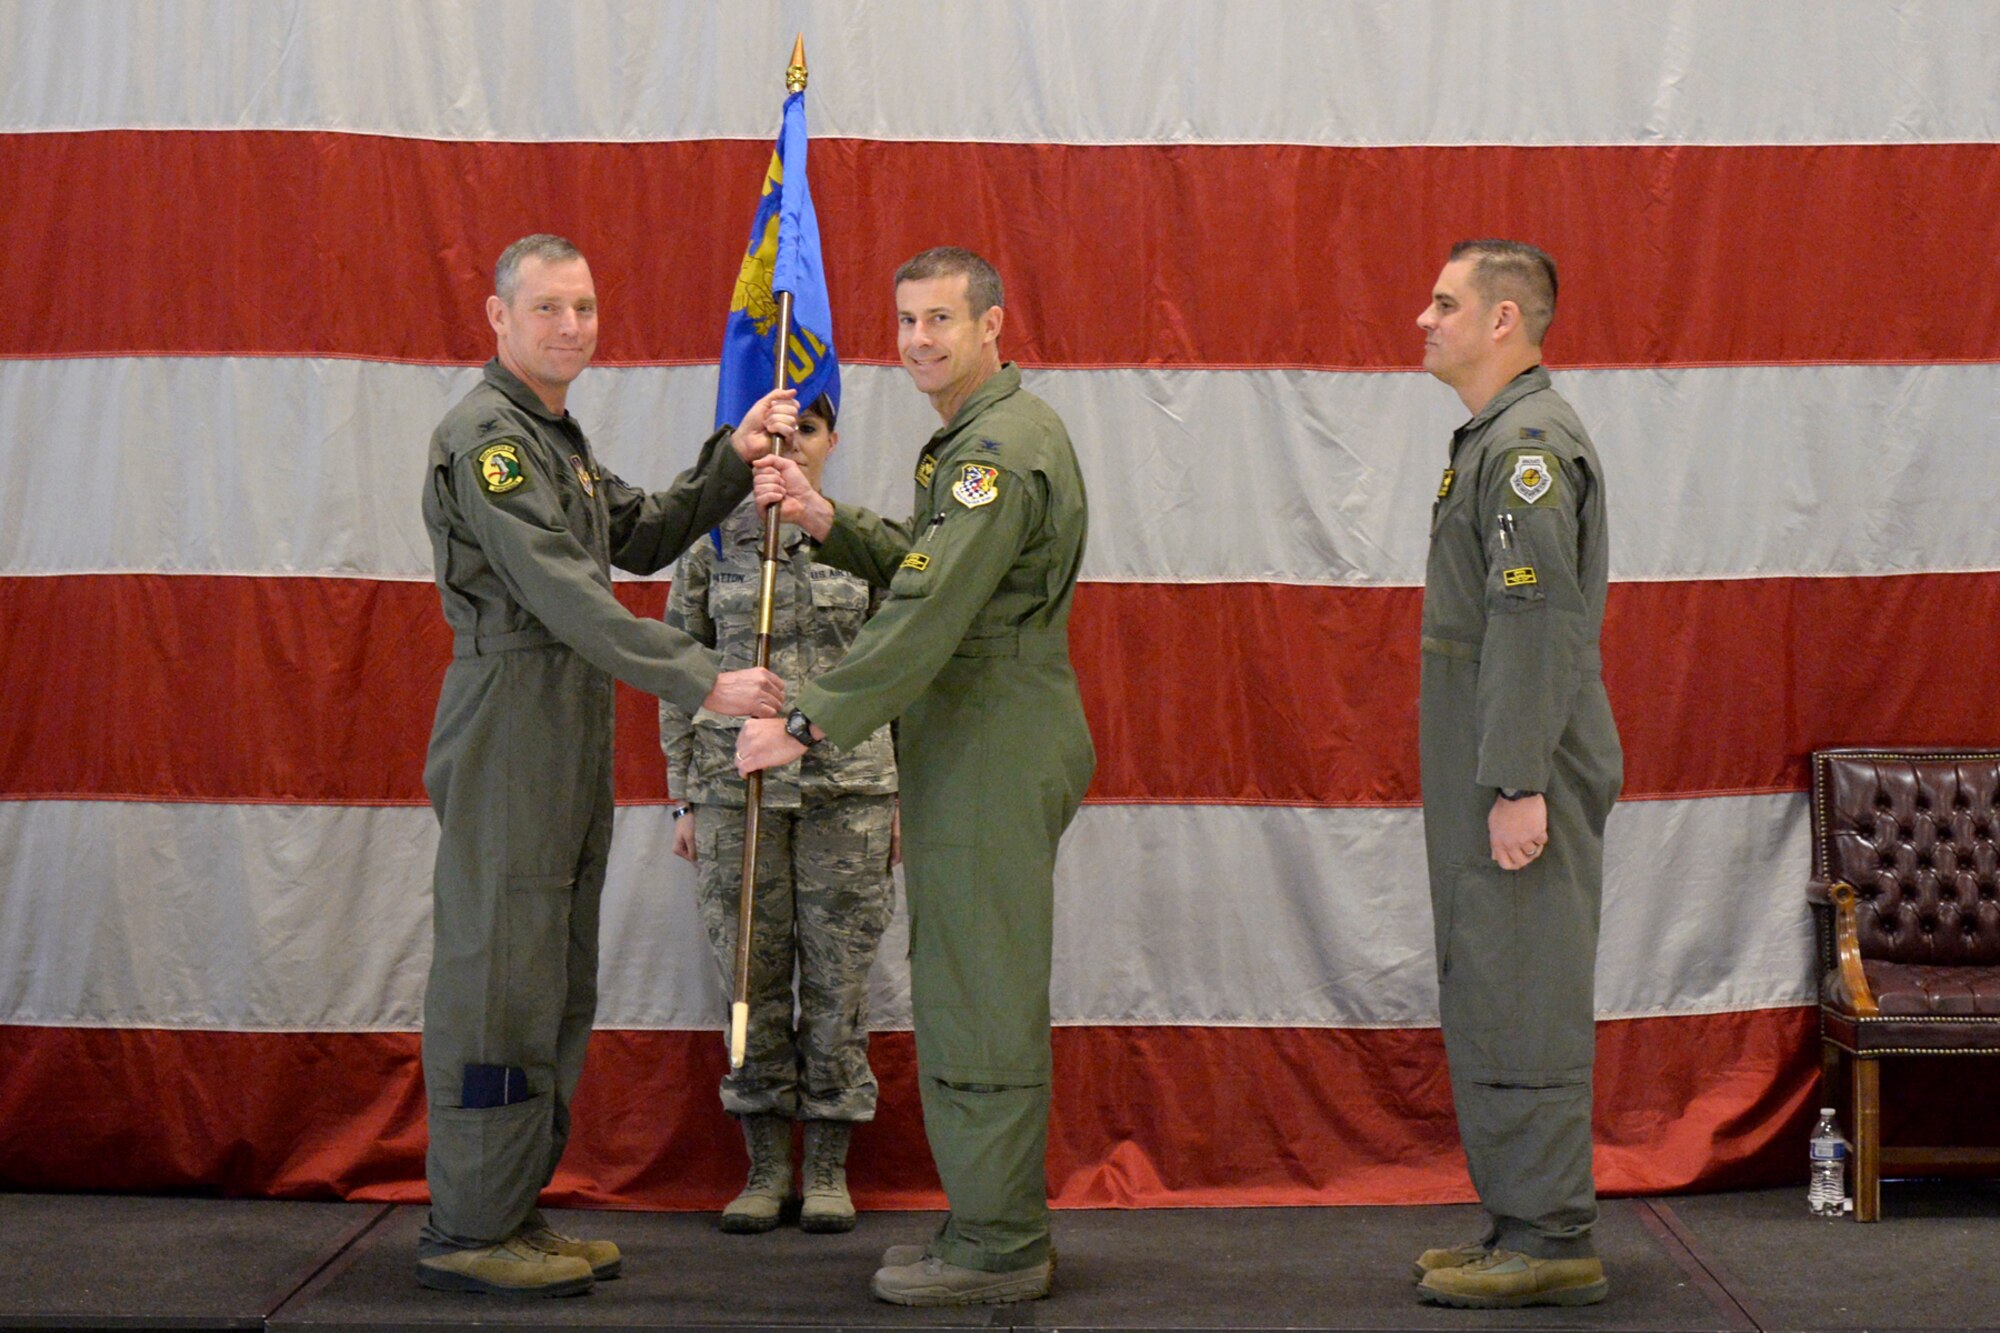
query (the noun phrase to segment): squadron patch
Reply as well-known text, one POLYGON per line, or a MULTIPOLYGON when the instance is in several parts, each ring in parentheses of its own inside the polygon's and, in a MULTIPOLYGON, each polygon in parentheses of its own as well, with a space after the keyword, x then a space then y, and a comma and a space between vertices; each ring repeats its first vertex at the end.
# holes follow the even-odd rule
POLYGON ((967 508, 976 508, 990 503, 998 498, 999 469, 984 465, 967 463, 962 466, 961 476, 951 489, 951 495, 967 508))
POLYGON ((572 454, 569 459, 583 489, 587 496, 594 496, 594 480, 579 455, 572 454))
POLYGON ((920 552, 912 551, 906 554, 899 567, 921 572, 926 571, 931 560, 928 555, 920 552))
POLYGON ((915 482, 918 486, 928 487, 934 474, 938 459, 932 454, 926 451, 921 457, 914 476, 915 482))
POLYGON ((1447 467, 1443 473, 1436 497, 1439 502, 1447 498, 1452 488, 1456 478, 1456 468, 1447 467))
POLYGON ((1503 571, 1503 585, 1509 588, 1535 585, 1539 582, 1533 567, 1519 567, 1503 571))
POLYGON ((1533 505, 1549 494, 1554 484, 1552 475, 1545 455, 1536 453, 1515 454, 1513 468, 1509 481, 1510 488, 1526 504, 1533 505))
POLYGON ((520 442, 516 440, 505 440, 486 447, 478 456, 477 462, 482 484, 489 494, 505 494, 526 484, 527 478, 520 459, 520 442))

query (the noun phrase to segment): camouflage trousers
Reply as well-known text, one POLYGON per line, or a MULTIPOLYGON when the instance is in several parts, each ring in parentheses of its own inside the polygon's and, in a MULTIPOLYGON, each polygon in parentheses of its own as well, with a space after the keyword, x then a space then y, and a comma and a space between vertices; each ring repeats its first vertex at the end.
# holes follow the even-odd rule
MULTIPOLYGON (((725 1075, 720 1088, 723 1106, 731 1115, 778 1114, 801 1119, 863 1121, 874 1118, 878 1084, 867 1061, 869 974, 894 905, 889 856, 895 795, 859 795, 807 801, 795 809, 765 809, 761 814, 751 953, 748 1030, 744 1066, 725 1075)), ((742 807, 702 804, 694 807, 699 908, 726 989, 733 984, 740 897, 744 819, 742 807)))

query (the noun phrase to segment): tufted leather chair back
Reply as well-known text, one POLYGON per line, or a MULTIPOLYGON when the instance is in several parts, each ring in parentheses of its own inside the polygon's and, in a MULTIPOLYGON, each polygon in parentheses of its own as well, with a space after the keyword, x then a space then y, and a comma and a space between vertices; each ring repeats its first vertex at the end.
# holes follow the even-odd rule
POLYGON ((1813 877, 1823 881, 1846 881, 1856 889, 1858 934, 1863 958, 1927 966, 2000 965, 2000 751, 1850 750, 1819 751, 1813 758, 1813 877))

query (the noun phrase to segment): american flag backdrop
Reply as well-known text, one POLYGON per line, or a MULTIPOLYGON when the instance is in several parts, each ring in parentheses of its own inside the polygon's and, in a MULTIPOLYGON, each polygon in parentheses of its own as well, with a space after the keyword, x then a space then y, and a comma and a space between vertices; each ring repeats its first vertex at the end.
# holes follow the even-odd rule
MULTIPOLYGON (((889 273, 927 245, 961 243, 992 257, 1009 283, 1003 350, 1068 421, 1091 489, 1091 534, 1072 640, 1101 766, 1059 862, 1051 1192, 1060 1205, 1437 1201, 1469 1197, 1438 1040, 1415 747, 1417 624, 1428 512, 1460 405, 1422 372, 1415 320, 1451 241, 1494 234, 1539 242, 1560 261, 1563 299, 1546 352, 1609 472, 1613 559, 1605 674, 1627 750, 1626 796, 1612 816, 1599 979, 1598 1173, 1607 1191, 1723 1186, 1797 1176, 1818 1073, 1806 880, 1805 754, 1820 744, 2000 742, 2000 8, 1939 0, 1509 0, 744 3, 0 0, 0 1184, 409 1199, 423 1193, 419 1030, 436 825, 422 790, 423 749, 448 652, 418 506, 427 434, 493 349, 480 309, 497 252, 528 231, 564 233, 590 257, 604 307, 601 352, 570 401, 610 469, 663 486, 708 431, 723 321, 777 124, 784 60, 802 30, 812 71, 812 177, 846 384, 831 493, 901 515, 932 414, 896 366, 889 273)), ((617 836, 605 912, 602 1003, 560 1202, 709 1207, 740 1180, 740 1153, 717 1103, 723 999, 677 859, 650 701, 620 689, 617 836)), ((900 925, 875 975, 882 1116, 856 1139, 854 1178, 863 1207, 936 1202, 916 1109, 900 925)), ((621 582, 628 606, 659 615, 665 582, 621 582)))

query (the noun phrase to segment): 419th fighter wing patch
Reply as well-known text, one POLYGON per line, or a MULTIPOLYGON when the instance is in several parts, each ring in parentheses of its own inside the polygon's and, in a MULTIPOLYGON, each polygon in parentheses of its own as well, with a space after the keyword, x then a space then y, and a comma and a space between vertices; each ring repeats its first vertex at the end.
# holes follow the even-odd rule
POLYGON ((960 477, 952 486, 951 495, 967 508, 976 508, 992 502, 998 498, 999 469, 989 466, 968 463, 963 465, 960 477))
POLYGON ((520 450, 521 442, 517 440, 504 440, 483 448, 477 459, 479 473, 483 487, 490 494, 504 494, 525 485, 528 479, 521 462, 520 450))

